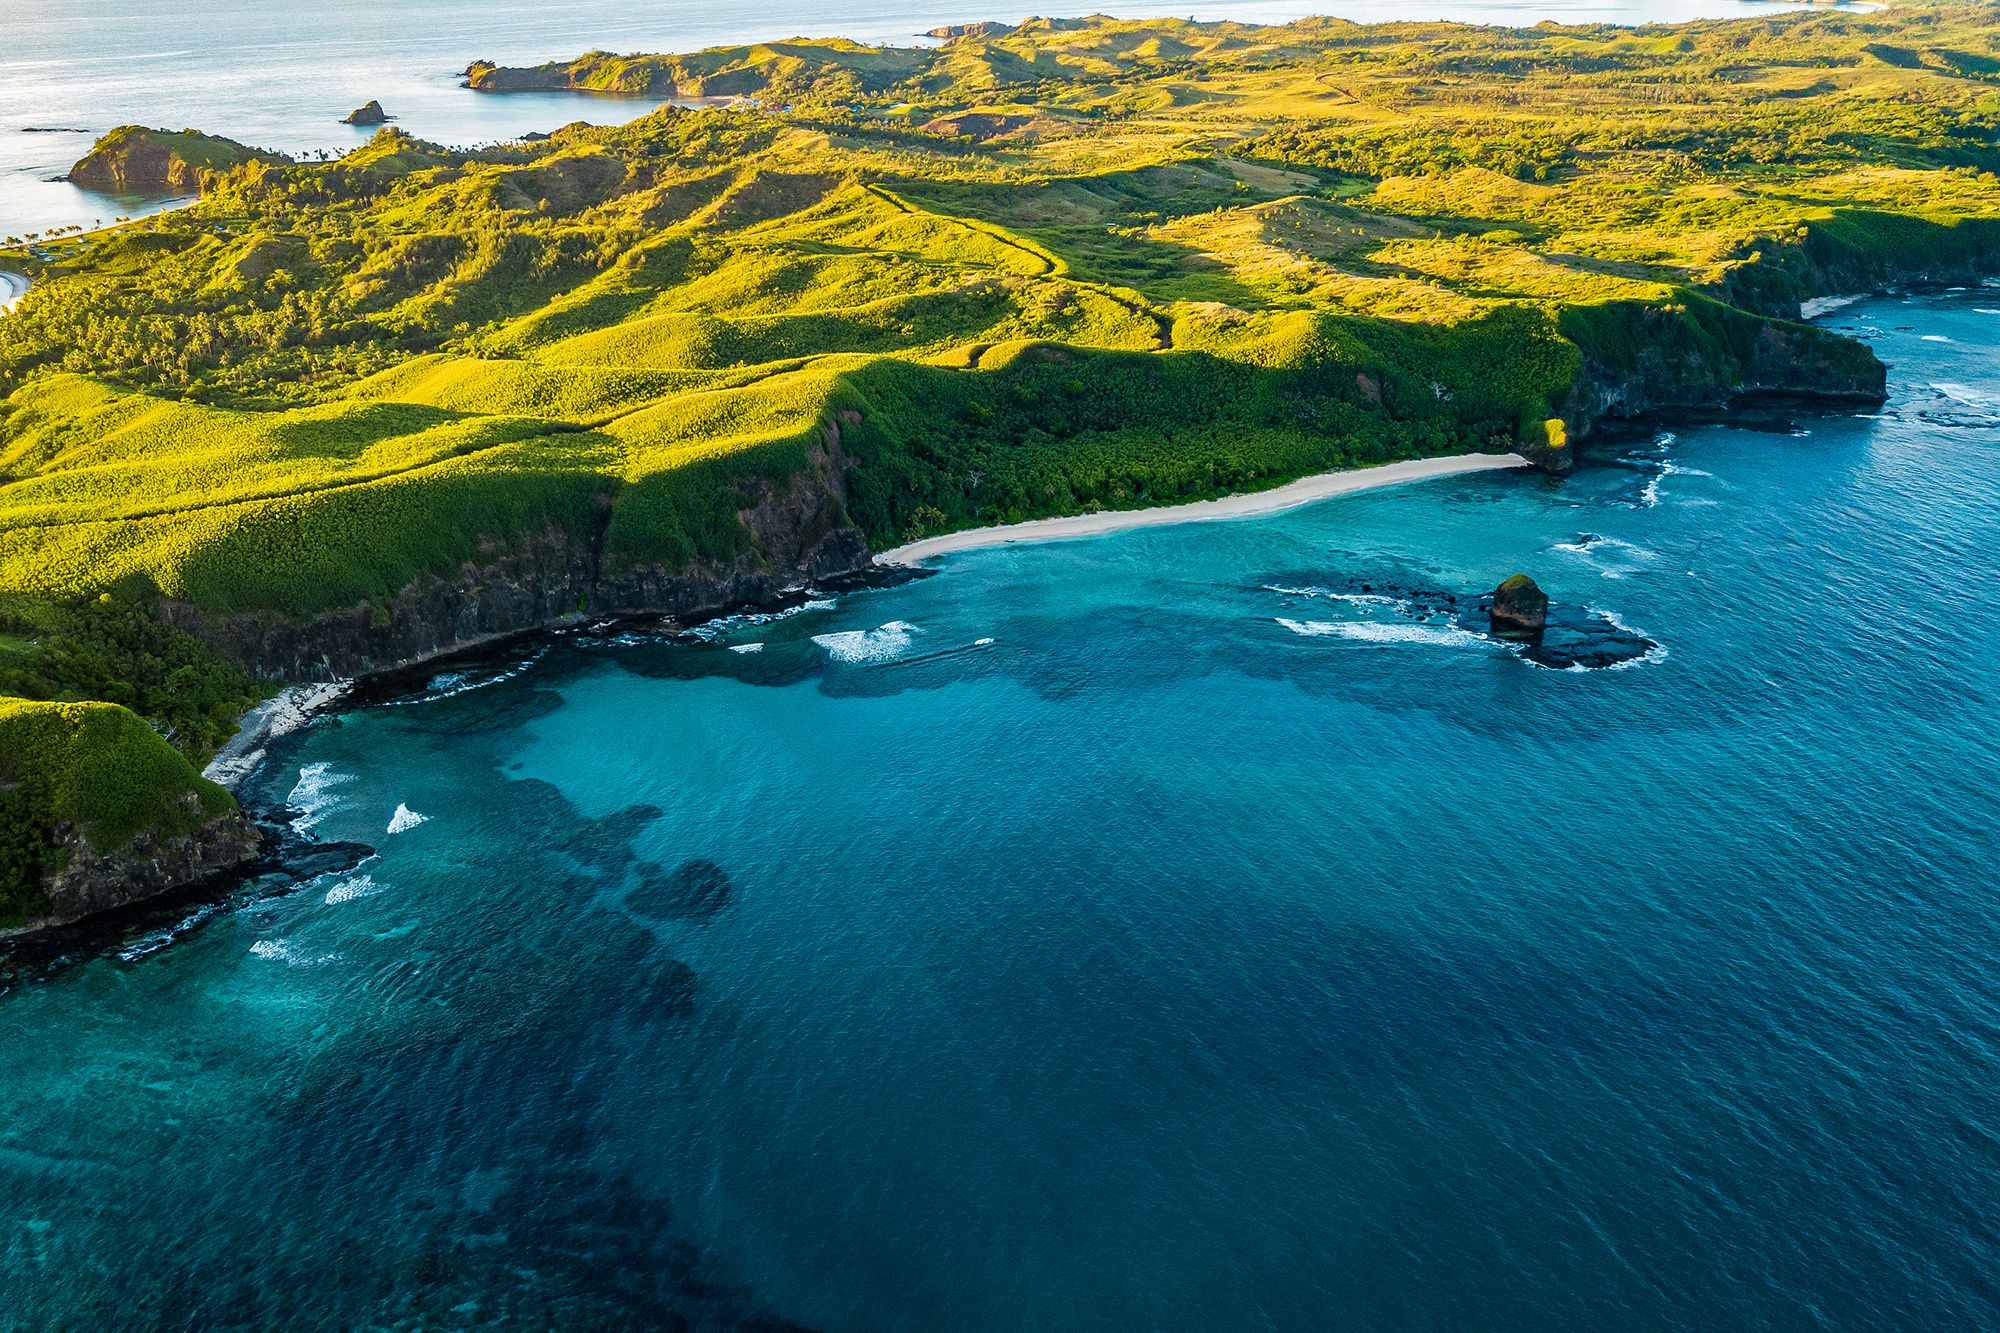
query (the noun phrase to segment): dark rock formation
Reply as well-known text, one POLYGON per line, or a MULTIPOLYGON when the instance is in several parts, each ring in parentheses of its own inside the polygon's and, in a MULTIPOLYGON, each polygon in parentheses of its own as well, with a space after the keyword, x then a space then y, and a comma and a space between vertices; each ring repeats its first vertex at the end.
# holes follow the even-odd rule
MULTIPOLYGON (((143 835, 124 846, 101 849, 92 845, 75 827, 58 829, 58 844, 67 855, 63 868, 47 880, 46 889, 50 904, 46 917, 26 924, 29 930, 66 923, 186 889, 245 868, 261 856, 265 836, 239 811, 233 810, 204 822, 184 837, 171 838, 143 835)), ((196 799, 191 793, 187 798, 192 812, 196 799)))
POLYGON ((1539 641, 1546 627, 1550 600, 1532 579, 1524 574, 1516 574, 1502 582, 1495 591, 1490 612, 1491 631, 1497 637, 1530 642, 1539 641))
POLYGON ((368 844, 355 842, 318 842, 285 829, 274 834, 277 844, 269 856, 274 867, 293 879, 302 881, 323 875, 346 873, 376 854, 376 849, 368 844))
POLYGON ((1551 419, 1544 423, 1540 438, 1525 439, 1514 450, 1537 469, 1555 476, 1565 476, 1575 469, 1576 451, 1570 446, 1567 422, 1560 419, 1551 419))
POLYGON ((386 124, 390 119, 379 102, 371 99, 364 105, 356 109, 343 119, 341 123, 361 127, 373 127, 386 124))

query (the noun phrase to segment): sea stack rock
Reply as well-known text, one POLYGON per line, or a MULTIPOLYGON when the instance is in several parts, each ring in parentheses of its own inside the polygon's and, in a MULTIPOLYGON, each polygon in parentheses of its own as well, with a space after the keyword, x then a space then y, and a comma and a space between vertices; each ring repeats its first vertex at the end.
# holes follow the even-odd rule
POLYGON ((1490 616, 1491 631, 1496 637, 1533 642, 1540 639, 1546 627, 1549 599, 1533 580, 1525 574, 1515 574, 1501 583, 1495 590, 1490 616))
POLYGON ((355 126, 370 127, 381 126, 390 119, 379 102, 371 99, 363 106, 353 111, 343 119, 342 123, 355 126))

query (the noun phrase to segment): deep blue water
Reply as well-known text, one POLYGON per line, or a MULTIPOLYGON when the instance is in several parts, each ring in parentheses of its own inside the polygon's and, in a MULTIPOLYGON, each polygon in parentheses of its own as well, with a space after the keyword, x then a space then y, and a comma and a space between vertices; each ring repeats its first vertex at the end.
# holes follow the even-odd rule
POLYGON ((1347 497, 1279 517, 952 556, 937 577, 685 641, 566 641, 515 673, 485 670, 312 729, 266 771, 262 795, 306 809, 320 834, 380 845, 360 871, 252 894, 0 996, 0 1327, 744 1327, 775 1319, 832 1330, 1984 1328, 2000 1322, 2000 918, 1993 888, 2000 765, 2000 290, 1857 306, 1835 320, 1868 333, 1896 368, 1887 411, 1778 433, 1706 428, 1600 453, 1567 482, 1496 473, 1347 497), (1484 590, 1515 569, 1657 638, 1664 651, 1624 671, 1551 672, 1404 606, 1484 590))

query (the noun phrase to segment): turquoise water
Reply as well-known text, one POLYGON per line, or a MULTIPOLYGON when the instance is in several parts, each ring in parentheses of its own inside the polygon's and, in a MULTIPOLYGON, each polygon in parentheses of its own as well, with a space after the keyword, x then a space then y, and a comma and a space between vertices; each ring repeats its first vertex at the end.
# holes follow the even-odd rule
MULTIPOLYGON (((74 225, 90 228, 162 203, 79 191, 60 179, 101 133, 121 123, 204 130, 293 154, 348 151, 373 133, 338 123, 355 107, 377 98, 404 129, 432 141, 461 146, 507 140, 581 119, 612 124, 649 111, 653 102, 558 94, 485 97, 460 88, 462 70, 475 58, 519 65, 564 60, 592 49, 662 52, 808 35, 908 44, 938 26, 982 20, 1018 21, 1029 14, 1154 16, 1164 0, 1102 0, 1054 5, 984 0, 768 0, 752 7, 701 0, 361 0, 321 5, 265 0, 8 0, 0 30, 0 237, 74 225)), ((1779 12, 1796 7, 1762 0, 1205 0, 1176 0, 1165 7, 1176 16, 1274 23, 1323 12, 1359 20, 1434 18, 1527 25, 1540 21, 1637 23, 1779 12)))
POLYGON ((261 795, 300 807, 316 833, 380 846, 364 867, 130 930, 113 949, 0 996, 0 1246, 5 1328, 460 1325, 858 1329, 1971 1328, 2000 1324, 2000 921, 1992 892, 2000 725, 2000 291, 1861 305, 1842 315, 1896 364, 1889 410, 1779 433, 1707 428, 1605 450, 1568 482, 1494 473, 1348 497, 1278 517, 958 555, 936 577, 688 640, 574 640, 318 726, 267 769, 261 795), (1626 670, 1545 671, 1423 609, 1518 570, 1659 640, 1663 651, 1626 670))

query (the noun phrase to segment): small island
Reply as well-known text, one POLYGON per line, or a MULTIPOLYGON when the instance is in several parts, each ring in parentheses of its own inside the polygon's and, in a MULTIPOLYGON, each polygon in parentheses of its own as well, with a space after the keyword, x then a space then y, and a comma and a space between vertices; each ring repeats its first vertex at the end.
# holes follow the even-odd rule
POLYGON ((351 126, 372 128, 382 126, 392 119, 386 112, 379 101, 372 99, 350 113, 340 122, 351 126))

